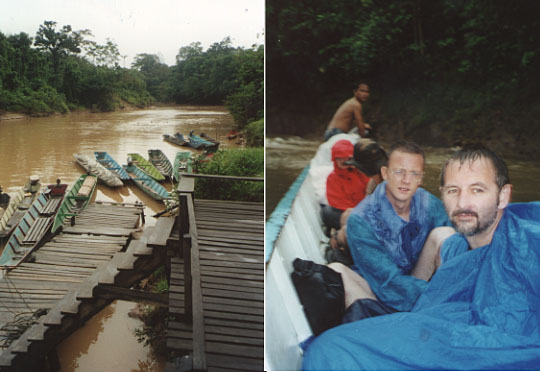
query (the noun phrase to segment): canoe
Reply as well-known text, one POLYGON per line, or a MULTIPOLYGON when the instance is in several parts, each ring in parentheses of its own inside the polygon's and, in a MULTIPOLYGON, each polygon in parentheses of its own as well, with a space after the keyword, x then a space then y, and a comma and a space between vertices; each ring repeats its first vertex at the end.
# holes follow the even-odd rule
POLYGON ((200 137, 207 141, 212 143, 217 146, 219 146, 219 141, 218 141, 204 133, 202 133, 201 132, 200 137))
POLYGON ((149 160, 160 172, 163 176, 167 177, 172 178, 172 172, 173 168, 171 163, 165 154, 161 150, 158 149, 154 150, 148 150, 149 160))
POLYGON ((132 165, 125 165, 124 168, 131 178, 137 187, 151 197, 157 200, 162 200, 170 198, 168 191, 161 185, 136 166, 132 165))
POLYGON ((80 175, 78 180, 73 185, 63 200, 54 219, 54 222, 50 233, 56 233, 60 227, 62 227, 66 221, 69 221, 73 217, 78 215, 81 211, 85 209, 95 192, 97 181, 97 176, 93 175, 80 175))
POLYGON ((171 136, 167 134, 164 134, 163 137, 164 140, 179 146, 189 146, 189 144, 185 139, 181 133, 177 133, 173 136, 171 136))
POLYGON ((94 152, 95 159, 106 168, 115 174, 120 180, 125 181, 129 181, 130 179, 129 175, 125 171, 107 152, 94 152))
POLYGON ((23 187, 23 196, 17 206, 13 211, 8 219, 5 224, 5 228, 2 230, 0 230, 0 237, 4 238, 10 235, 21 220, 26 212, 31 206, 37 197, 40 193, 41 188, 41 184, 38 175, 31 175, 28 180, 23 187))
POLYGON ((218 143, 213 143, 202 138, 194 134, 194 133, 193 129, 188 135, 189 141, 190 146, 197 149, 206 149, 211 150, 209 149, 217 150, 218 146, 219 146, 219 142, 215 141, 218 143))
POLYGON ((17 190, 18 191, 7 193, 10 197, 8 205, 4 208, 0 208, 0 232, 2 232, 8 228, 8 222, 22 200, 24 196, 24 191, 22 187, 17 190))
POLYGON ((161 181, 165 180, 165 176, 163 176, 159 170, 149 161, 137 153, 129 153, 127 157, 130 157, 133 164, 139 168, 145 173, 152 178, 157 181, 161 181))
POLYGON ((95 175, 99 177, 97 178, 110 187, 119 187, 123 186, 123 183, 117 175, 108 169, 95 159, 79 153, 73 154, 73 155, 77 163, 87 172, 95 175))
POLYGON ((40 194, 29 209, 28 209, 20 222, 14 230, 5 246, 0 259, 0 266, 15 266, 35 247, 40 243, 50 230, 54 220, 54 216, 59 208, 66 192, 67 185, 58 183, 53 185, 48 185, 48 189, 40 194))
POLYGON ((178 181, 180 177, 179 173, 190 173, 193 171, 192 158, 192 153, 188 151, 177 152, 175 157, 173 171, 173 177, 178 181))
MULTIPOLYGON (((311 336, 312 332, 290 276, 293 271, 292 262, 297 257, 325 265, 324 250, 328 240, 323 231, 318 193, 320 183, 324 181, 318 172, 321 167, 315 160, 327 157, 330 165, 330 151, 323 157, 320 148, 312 161, 297 178, 277 206, 266 223, 265 236, 265 261, 266 265, 265 298, 265 370, 301 370, 302 354, 300 344, 311 336)), ((332 166, 323 164, 331 170, 332 166)), ((357 140, 357 136, 349 139, 357 140)))
POLYGON ((230 140, 236 138, 239 134, 239 132, 235 130, 230 130, 227 135, 227 138, 230 140))

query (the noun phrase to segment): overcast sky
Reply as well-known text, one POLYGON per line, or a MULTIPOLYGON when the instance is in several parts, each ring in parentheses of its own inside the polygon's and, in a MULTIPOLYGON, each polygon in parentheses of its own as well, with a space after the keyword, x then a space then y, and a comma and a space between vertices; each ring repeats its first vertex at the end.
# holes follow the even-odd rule
POLYGON ((248 48, 255 44, 264 44, 264 0, 0 0, 0 31, 6 35, 25 32, 34 38, 39 27, 45 21, 57 21, 57 30, 66 25, 71 25, 73 30, 90 29, 95 37, 90 38, 100 44, 105 44, 108 37, 118 45, 121 55, 126 55, 125 67, 129 67, 137 53, 158 54, 167 65, 175 65, 175 58, 180 47, 189 45, 193 42, 201 42, 205 50, 213 43, 222 41, 225 37, 230 36, 234 47, 248 48))

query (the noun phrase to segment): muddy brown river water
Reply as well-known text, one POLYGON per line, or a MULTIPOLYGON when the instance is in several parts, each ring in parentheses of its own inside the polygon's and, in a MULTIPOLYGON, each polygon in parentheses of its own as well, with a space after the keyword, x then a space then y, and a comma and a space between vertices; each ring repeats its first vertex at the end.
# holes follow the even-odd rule
MULTIPOLYGON (((126 164, 127 153, 136 152, 147 158, 149 149, 161 149, 172 161, 177 151, 188 150, 161 140, 163 134, 186 133, 194 129, 197 135, 202 132, 221 141, 220 148, 236 147, 235 140, 227 141, 226 134, 237 127, 225 107, 174 106, 124 112, 104 113, 80 113, 42 118, 29 118, 0 121, 0 183, 6 191, 13 191, 22 186, 29 176, 35 174, 40 176, 42 184, 53 183, 59 177, 63 183, 72 184, 84 171, 74 161, 73 154, 78 152, 93 156, 93 151, 106 151, 121 164, 126 164)), ((142 322, 128 317, 127 313, 135 307, 135 303, 115 301, 60 344, 58 350, 62 371, 163 371, 164 361, 155 358, 148 348, 138 343, 133 333, 134 329, 142 326, 142 322)), ((164 209, 163 203, 154 201, 132 185, 113 190, 100 184, 94 199, 121 202, 134 202, 140 200, 145 204, 146 225, 154 225, 156 220, 150 216, 164 209)), ((164 185, 170 189, 172 185, 164 185)))

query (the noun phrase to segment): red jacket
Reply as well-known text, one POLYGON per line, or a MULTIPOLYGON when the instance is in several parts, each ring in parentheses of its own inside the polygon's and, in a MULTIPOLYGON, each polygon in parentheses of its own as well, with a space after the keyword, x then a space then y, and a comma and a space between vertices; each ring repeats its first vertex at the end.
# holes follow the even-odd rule
POLYGON ((332 159, 334 162, 334 171, 327 177, 326 192, 328 201, 330 206, 342 210, 355 207, 360 201, 364 199, 366 192, 366 188, 370 179, 368 176, 361 172, 356 168, 352 166, 347 169, 338 168, 335 158, 347 158, 353 156, 354 147, 350 141, 346 140, 339 140, 332 148, 332 159))

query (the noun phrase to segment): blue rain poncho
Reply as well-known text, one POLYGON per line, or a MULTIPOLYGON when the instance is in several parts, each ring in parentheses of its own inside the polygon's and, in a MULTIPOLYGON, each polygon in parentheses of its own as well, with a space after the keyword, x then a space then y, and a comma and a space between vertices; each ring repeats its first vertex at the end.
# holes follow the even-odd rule
POLYGON ((518 370, 540 368, 540 202, 514 205, 507 207, 489 245, 471 250, 463 236, 456 234, 446 240, 441 250, 442 264, 411 311, 366 319, 336 327, 324 333, 314 340, 304 355, 303 368, 309 370, 518 370))
POLYGON ((347 237, 349 248, 355 264, 352 268, 367 280, 376 296, 385 304, 401 311, 409 311, 426 286, 427 282, 409 275, 419 256, 425 241, 430 231, 434 228, 440 226, 450 225, 446 212, 440 200, 422 188, 418 188, 411 201, 409 221, 405 221, 397 215, 386 195, 386 181, 377 187, 373 194, 367 197, 352 210, 347 222, 347 237))

